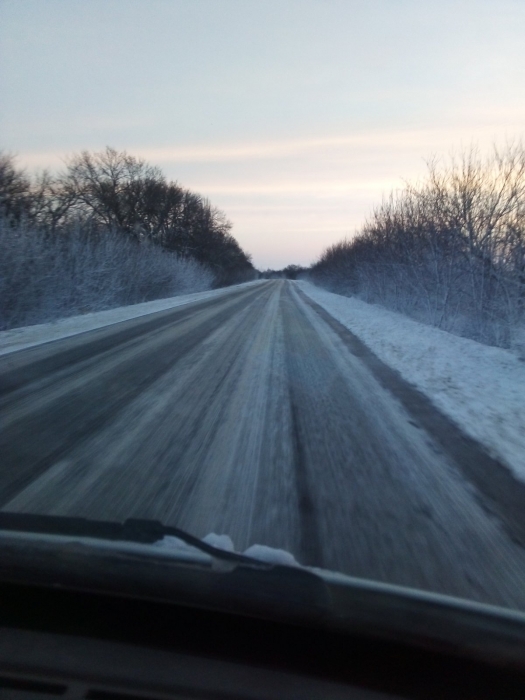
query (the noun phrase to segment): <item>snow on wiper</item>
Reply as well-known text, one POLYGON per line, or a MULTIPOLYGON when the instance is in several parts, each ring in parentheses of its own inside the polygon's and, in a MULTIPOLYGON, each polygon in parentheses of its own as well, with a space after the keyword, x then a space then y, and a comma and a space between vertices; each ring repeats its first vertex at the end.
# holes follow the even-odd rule
POLYGON ((165 548, 170 548, 170 538, 175 538, 183 543, 201 551, 214 559, 234 564, 241 564, 266 568, 271 564, 296 562, 290 554, 288 562, 284 556, 281 561, 272 560, 266 552, 257 550, 260 545, 250 548, 247 555, 238 553, 222 545, 220 536, 207 537, 210 541, 202 540, 179 528, 164 525, 158 521, 145 519, 128 519, 123 523, 95 520, 77 517, 2 512, 0 516, 0 530, 64 536, 80 537, 142 544, 159 545, 165 548), (216 544, 209 543, 213 540, 216 544))

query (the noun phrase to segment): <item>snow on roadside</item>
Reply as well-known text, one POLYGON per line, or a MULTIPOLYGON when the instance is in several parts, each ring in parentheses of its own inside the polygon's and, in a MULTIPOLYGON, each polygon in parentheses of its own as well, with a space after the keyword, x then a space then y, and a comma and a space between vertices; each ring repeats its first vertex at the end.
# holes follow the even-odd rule
POLYGON ((0 355, 2 355, 43 343, 75 335, 84 332, 159 311, 227 294, 236 289, 260 283, 258 280, 224 288, 157 300, 69 317, 42 324, 16 328, 0 332, 0 355))
POLYGON ((429 397, 440 410, 447 415, 469 435, 485 446, 491 455, 506 464, 518 479, 525 481, 525 363, 519 360, 512 352, 453 335, 378 306, 328 292, 305 281, 296 282, 302 291, 356 335, 384 362, 395 369, 408 381, 429 397))

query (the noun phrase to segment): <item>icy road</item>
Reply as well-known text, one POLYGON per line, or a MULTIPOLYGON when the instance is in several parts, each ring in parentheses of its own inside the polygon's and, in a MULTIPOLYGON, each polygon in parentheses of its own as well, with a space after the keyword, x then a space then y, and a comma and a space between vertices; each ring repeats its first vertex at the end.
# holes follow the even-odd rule
POLYGON ((211 532, 230 534, 238 551, 257 543, 288 550, 301 562, 355 575, 525 609, 525 522, 513 488, 498 482, 498 466, 472 441, 464 441, 431 405, 422 403, 398 375, 390 373, 341 325, 309 300, 294 282, 270 281, 232 290, 190 303, 0 356, 2 430, 0 440, 0 507, 8 511, 77 515, 116 521, 130 517, 153 518, 203 536, 211 532))

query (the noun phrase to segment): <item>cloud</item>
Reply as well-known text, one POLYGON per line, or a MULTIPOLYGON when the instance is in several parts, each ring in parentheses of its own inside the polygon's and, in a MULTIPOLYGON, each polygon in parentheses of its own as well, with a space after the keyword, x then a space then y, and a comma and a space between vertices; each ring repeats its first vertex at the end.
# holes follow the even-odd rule
MULTIPOLYGON (((365 148, 373 142, 377 144, 378 139, 385 139, 385 135, 372 137, 368 134, 358 134, 350 136, 316 138, 301 140, 290 139, 278 141, 267 141, 250 143, 226 144, 221 145, 139 149, 135 152, 145 159, 157 162, 217 162, 262 159, 278 159, 307 154, 308 152, 352 146, 361 148, 365 148)), ((393 138, 390 143, 395 143, 393 138)))
POLYGON ((345 134, 297 139, 291 138, 253 142, 223 143, 207 145, 197 145, 151 148, 136 148, 133 152, 145 159, 159 163, 214 162, 278 159, 308 155, 313 155, 317 152, 337 151, 343 149, 362 153, 370 150, 385 149, 398 152, 408 149, 449 148, 467 137, 469 142, 478 140, 483 143, 493 140, 501 135, 501 128, 496 129, 494 125, 501 122, 502 116, 506 117, 507 131, 514 133, 521 130, 525 114, 523 110, 517 111, 513 118, 507 109, 503 116, 496 106, 491 112, 484 111, 474 122, 470 115, 465 115, 467 124, 451 126, 442 125, 429 128, 404 128, 385 130, 356 130, 349 134, 345 134))
POLYGON ((189 188, 211 195, 229 195, 237 197, 258 196, 288 197, 309 195, 318 198, 338 198, 342 195, 363 191, 368 192, 372 191, 379 192, 388 191, 400 183, 396 180, 386 180, 369 181, 347 180, 336 180, 325 182, 316 182, 286 181, 267 184, 215 183, 197 182, 189 183, 189 188))
MULTIPOLYGON (((440 124, 424 128, 366 129, 354 130, 349 134, 322 135, 300 138, 271 139, 258 141, 220 142, 208 144, 180 144, 162 147, 147 147, 131 144, 126 150, 136 156, 157 164, 216 163, 241 162, 263 160, 277 160, 301 157, 314 157, 326 154, 341 152, 365 155, 379 151, 386 152, 418 151, 422 157, 435 150, 447 150, 462 143, 478 142, 483 146, 501 137, 503 122, 505 135, 523 134, 523 121, 525 114, 524 108, 503 109, 495 105, 490 110, 480 109, 476 118, 472 118, 471 112, 462 115, 460 122, 453 125, 440 124)), ((21 158, 29 167, 58 167, 69 153, 63 151, 21 152, 21 158)), ((116 121, 111 120, 112 129, 117 127, 116 121)), ((85 146, 81 146, 75 150, 82 150, 85 146)))

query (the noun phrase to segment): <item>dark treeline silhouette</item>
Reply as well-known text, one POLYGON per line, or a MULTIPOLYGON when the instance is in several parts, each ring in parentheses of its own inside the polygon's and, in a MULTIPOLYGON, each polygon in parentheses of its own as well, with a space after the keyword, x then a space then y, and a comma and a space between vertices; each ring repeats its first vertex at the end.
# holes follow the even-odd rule
POLYGON ((263 279, 298 279, 298 277, 307 273, 308 269, 298 265, 291 264, 280 270, 268 269, 259 273, 259 277, 263 279))
POLYGON ((382 203, 354 238, 342 241, 326 249, 309 271, 312 281, 332 291, 347 295, 356 295, 366 301, 380 304, 446 330, 490 344, 509 347, 522 341, 525 306, 525 151, 522 144, 511 144, 502 149, 495 148, 491 156, 483 159, 473 148, 443 165, 431 160, 425 181, 411 185, 382 203))
POLYGON ((61 174, 53 176, 46 172, 31 178, 17 166, 12 156, 0 153, 0 287, 3 297, 1 327, 37 322, 77 312, 139 302, 205 288, 223 286, 253 279, 257 276, 250 259, 230 233, 231 225, 223 213, 201 196, 167 180, 160 170, 126 153, 107 148, 101 153, 83 152, 70 158, 61 174))

